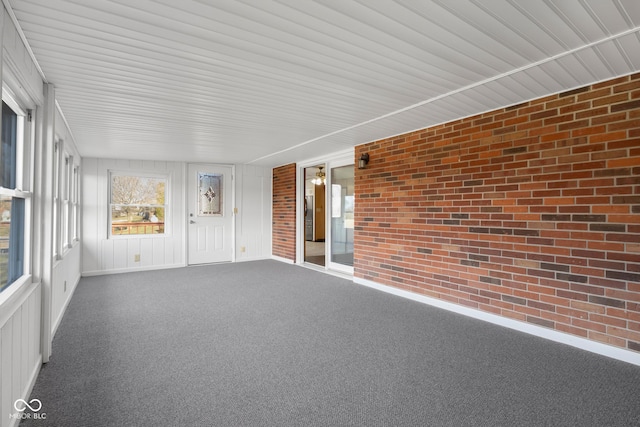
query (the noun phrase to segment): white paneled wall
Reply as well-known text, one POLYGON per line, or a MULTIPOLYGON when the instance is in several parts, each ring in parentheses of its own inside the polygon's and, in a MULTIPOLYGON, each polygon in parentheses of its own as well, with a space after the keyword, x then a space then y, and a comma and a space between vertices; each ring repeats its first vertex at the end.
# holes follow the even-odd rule
MULTIPOLYGON (((186 176, 187 164, 180 162, 154 162, 82 158, 83 250, 82 271, 84 275, 91 275, 150 269, 179 267, 187 265, 186 202, 186 176), (133 236, 108 238, 108 197, 109 175, 110 170, 145 173, 166 174, 170 175, 170 214, 167 218, 168 234, 164 237, 133 236), (140 260, 136 261, 136 254, 140 254, 140 260)), ((236 165, 236 175, 234 181, 235 198, 237 211, 235 225, 235 252, 237 262, 271 258, 271 168, 248 165, 236 165)))
POLYGON ((82 272, 86 275, 110 273, 139 270, 177 267, 185 265, 185 238, 184 231, 185 215, 184 188, 185 164, 176 162, 162 162, 84 158, 82 163, 83 249, 82 272), (110 238, 108 229, 109 209, 109 171, 140 173, 165 174, 170 178, 168 197, 169 208, 165 224, 166 234, 162 236, 119 236, 110 238))
POLYGON ((2 311, 0 315, 0 397, 1 411, 0 426, 4 427, 18 424, 18 420, 12 416, 15 412, 13 405, 16 399, 27 397, 41 366, 41 348, 40 344, 41 336, 41 285, 32 283, 11 305, 16 308, 12 310, 2 311))
POLYGON ((238 212, 236 219, 236 260, 241 261, 269 258, 271 254, 271 197, 272 173, 270 168, 248 165, 237 165, 236 170, 236 205, 238 212))
MULTIPOLYGON (((80 278, 80 273, 81 245, 79 241, 73 241, 70 247, 64 248, 59 255, 58 259, 54 260, 52 267, 51 286, 51 335, 54 335, 80 278)), ((56 139, 61 140, 63 149, 65 153, 72 157, 73 166, 81 166, 81 159, 74 141, 73 136, 60 113, 56 108, 55 121, 55 131, 56 139)), ((81 215, 81 211, 77 214, 81 215)))
MULTIPOLYGON (((19 421, 15 416, 14 402, 20 398, 26 399, 38 373, 42 362, 42 285, 38 283, 31 283, 31 276, 24 280, 20 280, 4 290, 0 296, 0 427, 18 426, 19 421)), ((0 57, 0 76, 4 87, 10 91, 12 97, 24 107, 36 109, 44 102, 43 83, 38 71, 21 39, 17 30, 4 7, 0 7, 0 43, 2 50, 0 57)))
POLYGON ((67 306, 80 279, 80 270, 81 246, 77 241, 64 255, 63 259, 56 262, 53 266, 51 291, 52 305, 51 314, 52 312, 52 336, 54 335, 61 321, 67 306))

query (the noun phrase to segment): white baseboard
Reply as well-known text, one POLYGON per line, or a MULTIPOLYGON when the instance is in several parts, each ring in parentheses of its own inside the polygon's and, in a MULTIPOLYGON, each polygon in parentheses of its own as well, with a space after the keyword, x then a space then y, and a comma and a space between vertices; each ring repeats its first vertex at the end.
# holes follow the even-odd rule
POLYGON ((236 262, 240 263, 241 262, 246 262, 257 261, 273 259, 269 256, 260 256, 258 257, 237 257, 235 261, 236 262))
POLYGON ((594 353, 640 366, 640 354, 634 352, 565 333, 549 329, 536 325, 523 322, 441 300, 381 284, 368 280, 354 277, 354 283, 436 307, 501 326, 571 346, 594 353))
POLYGON ((166 269, 182 268, 188 266, 185 264, 169 264, 171 265, 155 266, 150 266, 134 268, 130 268, 114 269, 104 270, 84 271, 81 273, 81 277, 87 277, 104 275, 115 274, 128 273, 142 271, 150 271, 166 269))
POLYGON ((271 259, 289 264, 295 264, 295 262, 289 259, 281 257, 274 255, 273 256, 272 254, 271 259))

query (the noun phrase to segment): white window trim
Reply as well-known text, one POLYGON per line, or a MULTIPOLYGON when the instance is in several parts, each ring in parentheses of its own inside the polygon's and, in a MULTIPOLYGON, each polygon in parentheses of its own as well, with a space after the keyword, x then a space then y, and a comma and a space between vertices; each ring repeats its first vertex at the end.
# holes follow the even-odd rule
MULTIPOLYGON (((354 164, 354 148, 347 149, 299 162, 296 165, 296 212, 298 212, 296 223, 296 256, 298 265, 309 266, 304 260, 304 215, 301 214, 304 210, 303 206, 304 198, 300 196, 304 193, 305 183, 304 172, 305 168, 323 164, 326 172, 326 188, 328 189, 325 193, 325 224, 330 224, 331 218, 331 202, 330 198, 331 190, 331 174, 330 172, 332 168, 354 164)), ((351 276, 353 275, 353 267, 345 266, 328 261, 325 266, 309 267, 329 273, 345 274, 351 276)), ((331 227, 327 227, 327 233, 325 237, 325 253, 327 256, 327 260, 330 260, 331 248, 331 227)))
POLYGON ((0 194, 11 197, 19 198, 24 200, 23 237, 23 256, 22 275, 0 292, 0 307, 17 295, 21 295, 24 290, 32 281, 32 268, 33 256, 32 247, 33 219, 32 212, 33 194, 32 190, 34 171, 33 164, 33 155, 35 143, 33 123, 25 119, 29 116, 33 122, 32 112, 20 103, 9 88, 2 84, 2 101, 8 105, 17 115, 16 154, 16 186, 11 189, 0 187, 0 194), (30 156, 28 164, 25 160, 25 156, 30 156))
POLYGON ((56 138, 54 145, 54 177, 53 200, 54 219, 53 230, 54 235, 53 256, 54 260, 59 260, 63 258, 62 237, 61 226, 60 228, 62 211, 61 208, 61 161, 63 154, 64 140, 56 138))
POLYGON ((72 173, 72 181, 73 179, 72 188, 72 221, 71 238, 70 240, 72 245, 78 243, 80 239, 80 221, 79 217, 80 213, 80 205, 79 201, 80 197, 80 166, 75 164, 74 163, 72 173))
POLYGON ((170 197, 171 191, 171 174, 167 173, 160 173, 119 169, 117 170, 108 170, 107 213, 107 239, 129 239, 133 238, 140 239, 158 239, 165 238, 171 235, 170 219, 172 202, 170 197), (164 207, 165 211, 164 232, 161 234, 136 234, 126 235, 112 234, 111 211, 112 205, 111 200, 113 176, 135 176, 143 178, 152 178, 165 180, 165 198, 164 207))

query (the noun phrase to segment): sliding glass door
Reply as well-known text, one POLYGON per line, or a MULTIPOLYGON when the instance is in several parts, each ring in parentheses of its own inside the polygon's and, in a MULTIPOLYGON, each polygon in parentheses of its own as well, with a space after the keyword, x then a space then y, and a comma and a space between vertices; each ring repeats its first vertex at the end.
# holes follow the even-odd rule
POLYGON ((338 271, 347 274, 353 274, 354 254, 354 189, 355 175, 353 150, 346 150, 331 156, 313 159, 307 162, 301 162, 298 166, 298 225, 297 256, 301 263, 311 267, 338 271))
POLYGON ((303 168, 304 174, 304 255, 304 262, 317 265, 322 267, 326 266, 326 245, 325 241, 326 233, 326 211, 325 207, 326 193, 326 176, 324 163, 303 168))
POLYGON ((350 165, 340 166, 331 168, 330 208, 331 219, 330 217, 330 268, 353 273, 354 239, 354 164, 350 165))

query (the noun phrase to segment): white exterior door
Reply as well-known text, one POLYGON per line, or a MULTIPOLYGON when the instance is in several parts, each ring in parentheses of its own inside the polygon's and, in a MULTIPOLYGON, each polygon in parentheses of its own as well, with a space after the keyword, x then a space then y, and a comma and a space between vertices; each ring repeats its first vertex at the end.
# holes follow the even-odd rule
POLYGON ((233 185, 232 180, 233 170, 232 166, 195 164, 190 164, 188 168, 188 210, 187 214, 188 228, 188 265, 233 261, 233 256, 234 221, 233 216, 233 185))

